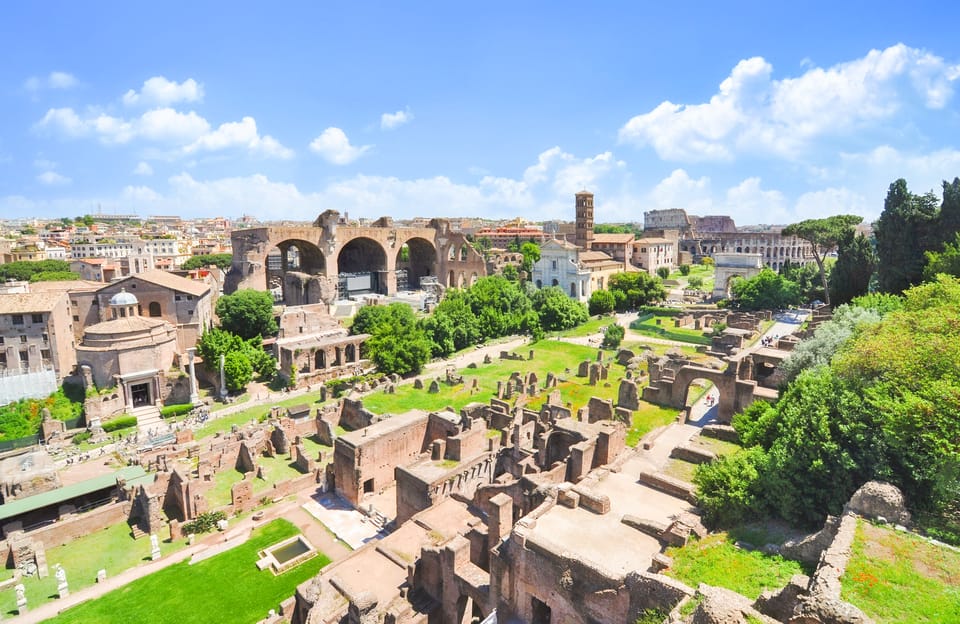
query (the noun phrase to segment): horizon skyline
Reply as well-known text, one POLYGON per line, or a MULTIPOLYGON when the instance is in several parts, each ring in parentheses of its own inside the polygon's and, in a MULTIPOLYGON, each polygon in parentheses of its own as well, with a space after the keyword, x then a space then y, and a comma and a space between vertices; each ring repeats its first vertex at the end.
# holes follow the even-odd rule
POLYGON ((644 211, 677 207, 696 215, 730 215, 738 225, 780 225, 846 211, 875 221, 890 183, 902 176, 918 194, 960 175, 960 121, 953 94, 960 75, 960 50, 949 35, 926 26, 959 13, 953 6, 874 4, 868 12, 818 1, 800 8, 757 5, 666 7, 611 3, 584 11, 572 3, 456 5, 420 4, 421 12, 388 3, 324 7, 296 3, 273 12, 255 4, 87 7, 53 2, 11 7, 0 31, 0 50, 19 61, 0 68, 0 210, 7 218, 91 215, 99 204, 104 214, 168 215, 310 221, 328 208, 358 218, 470 217, 496 219, 571 220, 574 192, 585 187, 596 195, 596 223, 642 223, 644 211))

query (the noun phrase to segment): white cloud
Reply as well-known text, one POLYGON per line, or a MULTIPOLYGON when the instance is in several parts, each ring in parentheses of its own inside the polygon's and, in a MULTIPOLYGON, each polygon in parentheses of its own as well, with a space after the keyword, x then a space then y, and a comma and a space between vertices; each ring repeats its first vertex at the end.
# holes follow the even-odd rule
POLYGON ((101 113, 83 118, 70 108, 48 109, 44 117, 35 126, 36 130, 58 134, 68 138, 96 137, 103 144, 125 144, 137 139, 179 147, 186 154, 204 151, 216 151, 234 148, 246 149, 250 154, 283 159, 293 158, 294 153, 269 135, 260 135, 254 117, 244 117, 241 121, 221 124, 216 130, 212 130, 208 121, 194 112, 183 113, 171 108, 160 108, 147 111, 140 116, 129 120, 101 113))
POLYGON ((410 122, 414 117, 412 113, 409 109, 405 109, 392 113, 383 113, 381 116, 381 129, 393 129, 410 122))
POLYGON ((73 88, 79 85, 79 81, 71 74, 59 71, 54 71, 45 77, 38 77, 34 76, 27 79, 24 84, 24 88, 29 91, 34 92, 44 89, 54 89, 65 90, 73 88))
POLYGON ((659 209, 682 208, 691 214, 703 215, 713 210, 713 204, 711 186, 711 180, 707 177, 701 177, 693 180, 684 169, 675 169, 669 176, 658 182, 648 195, 645 204, 651 209, 659 209))
POLYGON ((59 174, 53 171, 46 171, 35 177, 41 183, 48 186, 62 186, 70 183, 71 179, 65 176, 59 174))
POLYGON ((739 153, 771 154, 790 159, 799 158, 815 139, 832 136, 849 136, 876 127, 911 106, 923 106, 930 109, 943 109, 953 96, 954 84, 960 76, 960 67, 928 52, 898 44, 883 50, 871 50, 864 57, 825 68, 808 66, 801 76, 771 80, 772 66, 760 56, 740 61, 707 103, 683 105, 665 101, 649 112, 631 118, 619 131, 619 141, 639 146, 650 145, 664 159, 694 162, 731 160, 739 153))
POLYGON ((340 165, 346 165, 356 160, 366 152, 371 149, 372 145, 358 146, 351 145, 347 136, 339 127, 328 127, 308 145, 312 151, 318 154, 330 163, 340 165))
POLYGON ((236 147, 245 148, 252 153, 275 158, 288 159, 294 156, 293 151, 285 147, 272 137, 268 135, 261 136, 257 129, 256 120, 252 117, 246 116, 239 122, 230 122, 222 124, 214 131, 206 133, 184 148, 185 153, 192 153, 198 151, 217 151, 236 147))
POLYGON ((839 214, 854 214, 869 217, 876 214, 877 210, 872 210, 864 196, 847 188, 830 188, 804 193, 796 200, 795 212, 799 220, 821 218, 839 214))
POLYGON ((795 221, 794 217, 788 209, 785 196, 778 190, 765 190, 761 188, 761 179, 757 177, 750 177, 727 190, 723 209, 719 214, 736 214, 738 222, 742 225, 749 224, 785 224, 795 221))
POLYGON ((151 188, 146 186, 128 186, 123 189, 121 196, 125 201, 144 202, 156 202, 162 200, 162 196, 151 188))
POLYGON ((142 161, 140 161, 132 172, 134 175, 147 176, 152 176, 154 172, 153 169, 149 163, 142 161))
POLYGON ((128 90, 122 98, 124 103, 129 106, 141 105, 146 106, 164 106, 180 102, 199 102, 203 100, 204 94, 203 85, 191 78, 179 83, 169 80, 162 76, 155 76, 145 81, 140 91, 128 90))

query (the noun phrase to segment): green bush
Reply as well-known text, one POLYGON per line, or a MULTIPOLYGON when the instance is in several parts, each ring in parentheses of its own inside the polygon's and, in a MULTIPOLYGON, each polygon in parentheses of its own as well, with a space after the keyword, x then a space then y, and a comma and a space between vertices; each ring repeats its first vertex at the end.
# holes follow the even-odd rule
POLYGON ((185 535, 206 533, 216 529, 218 521, 226 520, 226 514, 221 511, 199 513, 193 521, 184 524, 181 529, 185 535))
POLYGON ((678 268, 679 272, 684 276, 688 276, 690 274, 691 270, 691 269, 690 265, 686 264, 681 264, 678 268))
POLYGON ((137 418, 134 416, 121 416, 105 423, 102 425, 103 429, 107 433, 137 425, 137 418))
POLYGON ((641 313, 648 313, 654 316, 680 316, 684 311, 678 308, 673 308, 649 305, 645 305, 643 306, 638 306, 637 310, 641 313))
POLYGON ((79 445, 84 442, 88 440, 92 437, 92 433, 88 431, 84 431, 74 435, 71 442, 75 445, 79 445))
POLYGON ((625 334, 624 328, 618 324, 614 323, 606 327, 601 347, 608 349, 614 349, 618 347, 622 341, 625 334))
POLYGON ((160 410, 162 417, 167 418, 178 416, 188 413, 193 409, 193 405, 189 403, 183 404, 173 404, 164 406, 160 410))

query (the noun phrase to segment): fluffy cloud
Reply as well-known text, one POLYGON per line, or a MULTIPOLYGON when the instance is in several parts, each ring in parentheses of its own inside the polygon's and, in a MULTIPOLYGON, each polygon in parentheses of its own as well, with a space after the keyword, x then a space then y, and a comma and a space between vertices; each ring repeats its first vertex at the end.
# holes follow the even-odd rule
POLYGON ((310 149, 332 164, 345 165, 356 160, 373 147, 371 145, 359 146, 352 145, 344 131, 336 127, 328 127, 310 143, 310 149))
POLYGON ((70 183, 71 179, 55 172, 56 171, 46 171, 36 176, 37 181, 48 186, 62 186, 70 183))
POLYGON ((648 195, 645 204, 651 209, 684 208, 688 213, 701 215, 708 213, 713 210, 713 204, 710 178, 704 177, 693 180, 684 169, 676 169, 667 177, 657 183, 648 195))
POLYGON ((145 81, 140 91, 128 90, 122 98, 124 103, 129 106, 141 105, 146 106, 164 106, 180 102, 199 102, 203 100, 204 94, 204 86, 191 78, 179 83, 169 80, 162 76, 156 76, 145 81))
POLYGON ((208 121, 192 111, 184 113, 171 108, 158 108, 144 112, 141 116, 129 120, 102 113, 81 118, 72 108, 49 109, 44 117, 35 125, 35 129, 71 138, 94 137, 104 144, 125 144, 137 139, 181 148, 184 154, 207 151, 217 151, 234 148, 245 149, 251 154, 273 158, 288 159, 293 157, 293 152, 268 135, 260 135, 254 117, 245 117, 239 122, 227 122, 212 130, 208 121))
POLYGON ((63 90, 70 89, 77 86, 79 82, 73 75, 65 72, 58 71, 54 71, 45 77, 30 77, 24 84, 24 88, 29 91, 34 92, 43 89, 56 89, 63 90))
POLYGON ((152 176, 154 172, 152 166, 146 162, 140 161, 132 172, 134 175, 145 176, 152 176))
POLYGON ((410 122, 414 117, 412 113, 409 109, 401 110, 394 113, 383 113, 381 116, 381 129, 393 129, 410 122))
POLYGON ((651 145, 661 158, 686 162, 731 160, 739 153, 772 154, 789 159, 798 158, 818 137, 849 136, 888 120, 909 106, 917 105, 932 109, 943 109, 953 96, 954 83, 960 76, 960 67, 928 52, 898 44, 883 50, 872 50, 862 58, 825 68, 809 67, 801 76, 779 80, 771 79, 772 66, 759 56, 740 61, 707 103, 683 105, 665 101, 649 112, 633 117, 619 131, 619 141, 639 146, 651 145))
POLYGON ((202 135, 194 142, 183 149, 187 154, 199 151, 218 151, 231 148, 243 148, 253 154, 282 159, 288 159, 294 156, 293 151, 283 146, 275 139, 268 135, 260 136, 254 117, 245 116, 240 122, 230 122, 222 124, 214 131, 202 135))

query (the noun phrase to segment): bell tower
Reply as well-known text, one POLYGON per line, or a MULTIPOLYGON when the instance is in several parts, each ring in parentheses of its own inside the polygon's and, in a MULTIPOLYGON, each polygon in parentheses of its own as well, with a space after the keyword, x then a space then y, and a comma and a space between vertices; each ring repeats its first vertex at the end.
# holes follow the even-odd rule
POLYGON ((590 250, 591 248, 594 234, 593 230, 594 222, 594 195, 585 190, 579 192, 575 194, 576 202, 576 217, 575 244, 580 248, 584 250, 590 250))

